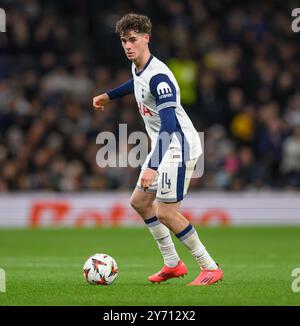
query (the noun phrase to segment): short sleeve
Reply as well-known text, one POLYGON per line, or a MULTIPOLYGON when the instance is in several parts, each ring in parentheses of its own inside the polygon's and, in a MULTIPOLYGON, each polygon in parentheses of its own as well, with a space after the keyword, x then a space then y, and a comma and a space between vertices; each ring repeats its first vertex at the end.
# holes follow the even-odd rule
POLYGON ((162 109, 169 107, 173 107, 177 105, 176 98, 176 89, 174 85, 170 79, 166 74, 158 74, 154 76, 153 76, 150 81, 150 89, 151 93, 154 97, 156 102, 157 110, 159 111, 162 109))

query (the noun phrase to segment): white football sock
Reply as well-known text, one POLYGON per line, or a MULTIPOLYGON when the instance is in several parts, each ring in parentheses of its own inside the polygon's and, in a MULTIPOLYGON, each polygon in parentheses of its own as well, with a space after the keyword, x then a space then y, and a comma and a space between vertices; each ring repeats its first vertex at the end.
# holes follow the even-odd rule
POLYGON ((175 235, 189 250, 198 263, 201 269, 215 270, 219 268, 218 267, 214 260, 211 257, 201 242, 197 233, 194 227, 190 224, 189 224, 187 228, 186 228, 181 232, 175 235))
POLYGON ((172 239, 170 233, 169 229, 163 224, 159 222, 159 220, 155 217, 145 220, 145 222, 150 231, 157 243, 164 260, 164 264, 169 267, 175 267, 178 263, 180 259, 177 253, 172 239))

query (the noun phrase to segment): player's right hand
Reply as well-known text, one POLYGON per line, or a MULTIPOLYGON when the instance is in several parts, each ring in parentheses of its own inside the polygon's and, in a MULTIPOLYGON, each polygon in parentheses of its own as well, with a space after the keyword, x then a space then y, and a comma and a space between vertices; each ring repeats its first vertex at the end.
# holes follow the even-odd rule
POLYGON ((107 105, 110 101, 110 99, 106 92, 93 98, 93 106, 95 110, 104 110, 105 105, 107 105))

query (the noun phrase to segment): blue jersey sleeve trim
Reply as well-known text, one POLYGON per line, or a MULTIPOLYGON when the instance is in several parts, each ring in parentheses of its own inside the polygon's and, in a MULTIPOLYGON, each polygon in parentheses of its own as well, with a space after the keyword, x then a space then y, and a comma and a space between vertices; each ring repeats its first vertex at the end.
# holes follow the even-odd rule
POLYGON ((155 147, 150 159, 148 163, 148 167, 154 170, 157 170, 172 140, 173 134, 176 129, 176 115, 174 107, 169 107, 159 111, 160 121, 161 119, 161 125, 155 147))
POLYGON ((133 79, 130 79, 130 80, 124 83, 117 87, 106 92, 110 99, 111 100, 122 97, 128 95, 135 93, 134 92, 134 83, 133 79))
POLYGON ((157 110, 159 111, 165 108, 172 107, 176 107, 177 105, 177 103, 175 102, 169 102, 162 104, 158 106, 157 105, 157 110))

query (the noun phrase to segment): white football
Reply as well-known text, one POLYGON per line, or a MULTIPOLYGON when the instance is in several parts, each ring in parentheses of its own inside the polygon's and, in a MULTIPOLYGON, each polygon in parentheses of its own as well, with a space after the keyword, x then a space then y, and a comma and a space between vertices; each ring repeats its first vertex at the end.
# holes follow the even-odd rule
POLYGON ((88 283, 95 285, 107 285, 112 284, 117 277, 118 273, 118 267, 116 261, 110 256, 106 254, 96 254, 88 258, 83 267, 83 274, 88 283))

